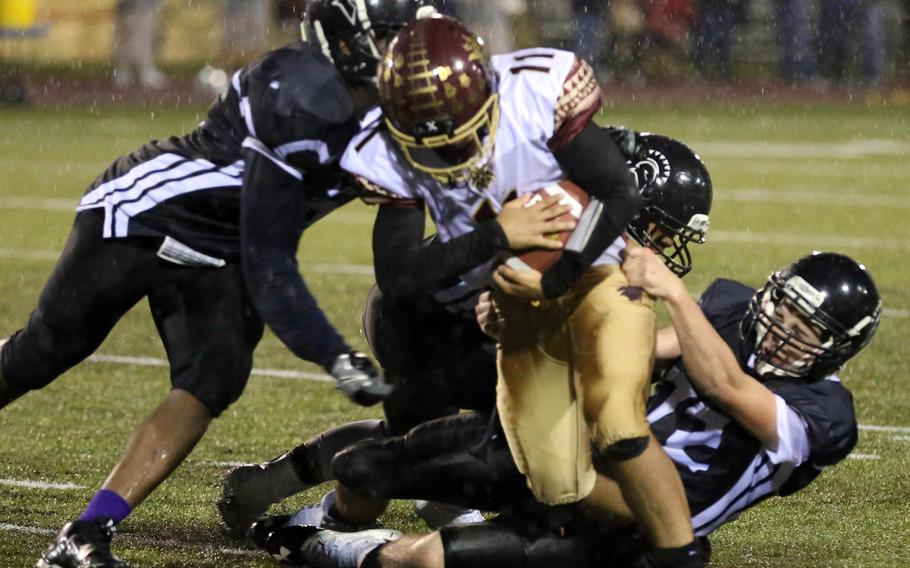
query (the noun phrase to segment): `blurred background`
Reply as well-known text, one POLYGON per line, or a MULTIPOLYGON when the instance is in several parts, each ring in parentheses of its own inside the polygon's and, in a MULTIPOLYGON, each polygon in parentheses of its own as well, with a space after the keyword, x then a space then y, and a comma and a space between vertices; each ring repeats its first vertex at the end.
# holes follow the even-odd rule
MULTIPOLYGON (((438 0, 440 10, 464 19, 487 40, 493 53, 540 45, 572 49, 590 61, 603 81, 615 86, 614 96, 685 93, 693 89, 730 96, 745 92, 778 97, 809 92, 834 97, 882 97, 906 104, 910 98, 910 0, 438 0)), ((167 102, 207 97, 225 87, 227 75, 263 52, 298 37, 297 20, 306 0, 0 0, 0 99, 9 104, 31 100, 38 103, 83 97, 116 101, 155 92, 167 102)))

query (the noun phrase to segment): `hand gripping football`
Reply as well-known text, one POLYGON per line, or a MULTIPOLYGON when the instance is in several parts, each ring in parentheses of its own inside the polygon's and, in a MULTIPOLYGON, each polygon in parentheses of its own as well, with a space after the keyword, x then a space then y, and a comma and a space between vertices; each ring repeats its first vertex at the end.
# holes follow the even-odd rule
MULTIPOLYGON (((558 220, 579 220, 585 207, 588 203, 589 197, 585 191, 570 181, 566 180, 548 185, 533 192, 533 196, 524 206, 529 207, 539 202, 547 196, 562 194, 559 204, 572 206, 570 211, 560 216, 558 220)), ((510 254, 503 261, 510 267, 517 270, 535 270, 543 272, 553 265, 562 256, 562 250, 531 249, 518 255, 510 254)), ((574 231, 564 231, 556 233, 551 233, 550 237, 560 241, 565 245, 574 231)))

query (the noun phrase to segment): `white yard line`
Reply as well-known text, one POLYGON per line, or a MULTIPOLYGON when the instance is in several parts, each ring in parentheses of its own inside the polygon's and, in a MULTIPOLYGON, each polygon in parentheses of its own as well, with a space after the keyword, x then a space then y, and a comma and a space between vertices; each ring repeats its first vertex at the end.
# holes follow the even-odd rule
MULTIPOLYGON (((714 198, 716 202, 801 203, 814 204, 823 203, 827 205, 875 207, 906 209, 910 207, 910 197, 901 195, 858 192, 845 193, 819 188, 802 188, 782 189, 781 188, 751 188, 729 189, 715 193, 714 198)), ((75 212, 76 200, 59 198, 39 198, 23 196, 0 197, 0 210, 21 210, 75 212)), ((332 214, 324 222, 340 224, 372 224, 375 218, 375 210, 362 211, 343 209, 332 214)))
POLYGON ((883 315, 888 317, 903 318, 910 318, 910 310, 905 310, 885 308, 883 310, 883 315))
MULTIPOLYGON (((334 263, 314 263, 302 262, 301 265, 304 270, 317 273, 342 274, 373 277, 374 273, 372 265, 366 264, 334 263)), ((57 261, 61 252, 41 250, 0 248, 0 259, 36 261, 57 261)))
POLYGON ((54 490, 60 490, 64 491, 71 490, 83 490, 87 488, 81 485, 69 483, 56 483, 34 480, 0 479, 0 485, 10 486, 31 489, 54 490))
POLYGON ((864 431, 868 431, 888 433, 910 434, 910 427, 900 426, 886 426, 863 424, 859 424, 859 430, 864 431))
POLYGON ((199 462, 203 465, 215 467, 220 468, 232 468, 247 464, 250 462, 234 461, 213 461, 207 460, 199 462))
MULTIPOLYGON (((150 545, 161 549, 202 550, 209 554, 214 553, 227 554, 237 556, 248 556, 253 557, 258 556, 267 557, 264 552, 250 549, 225 548, 204 544, 194 544, 172 539, 156 539, 129 533, 119 533, 117 537, 118 541, 142 545, 150 545)), ((25 533, 30 534, 53 535, 58 534, 58 530, 29 526, 18 525, 7 523, 0 523, 0 531, 25 533)))
MULTIPOLYGON (((96 363, 111 363, 141 366, 160 367, 166 367, 169 365, 166 359, 151 357, 139 357, 115 355, 96 354, 89 357, 87 360, 96 363)), ((329 375, 321 373, 291 370, 253 368, 251 375, 303 380, 319 382, 332 382, 333 380, 329 375)))
POLYGON ((847 192, 827 191, 820 189, 792 189, 744 188, 719 191, 714 194, 714 201, 719 202, 729 201, 736 202, 782 203, 798 203, 835 205, 856 207, 861 206, 870 207, 897 208, 901 209, 910 208, 910 196, 883 194, 869 194, 862 192, 847 192))
POLYGON ((804 235, 785 233, 762 233, 712 230, 708 235, 708 240, 716 242, 730 242, 760 244, 794 245, 801 247, 811 247, 828 250, 846 248, 875 249, 884 249, 902 251, 910 251, 910 240, 904 239, 890 239, 870 237, 848 237, 833 235, 804 235))
MULTIPOLYGON (((302 263, 304 271, 328 274, 339 274, 368 277, 375 277, 372 265, 339 263, 302 263)), ((55 261, 59 256, 58 252, 21 249, 8 249, 0 248, 0 259, 36 261, 55 261)), ((723 242, 770 242, 761 240, 769 235, 715 231, 711 235, 713 239, 723 242)), ((882 313, 887 317, 899 318, 903 319, 910 318, 910 310, 903 309, 885 308, 882 313)), ((805 237, 815 244, 822 242, 826 237, 805 237)), ((782 244, 789 244, 786 237, 773 240, 782 244)))
MULTIPOLYGON (((252 375, 321 382, 331 382, 334 380, 328 375, 315 372, 261 368, 253 368, 252 375)), ((144 366, 165 367, 169 364, 165 359, 150 357, 138 357, 97 354, 90 357, 88 361, 98 363, 111 363, 144 366)), ((859 430, 864 431, 903 434, 910 434, 910 426, 875 425, 871 424, 859 424, 859 430)), ((226 462, 222 465, 231 466, 230 462, 226 462)))
POLYGON ((858 159, 872 156, 895 157, 903 157, 910 153, 910 142, 882 139, 862 139, 843 142, 823 143, 800 143, 728 141, 707 141, 703 142, 691 140, 687 141, 688 145, 697 150, 699 154, 716 158, 775 159, 802 160, 809 158, 832 159, 858 159))
POLYGON ((875 461, 880 459, 880 456, 876 454, 872 454, 856 453, 854 452, 846 456, 850 459, 869 461, 875 461))
POLYGON ((18 525, 6 523, 0 523, 0 531, 15 532, 21 532, 31 534, 48 534, 50 535, 57 534, 60 530, 47 529, 35 527, 18 525))
POLYGON ((55 198, 40 198, 24 196, 5 196, 0 198, 0 209, 42 210, 47 211, 65 211, 74 213, 79 200, 77 199, 55 198))

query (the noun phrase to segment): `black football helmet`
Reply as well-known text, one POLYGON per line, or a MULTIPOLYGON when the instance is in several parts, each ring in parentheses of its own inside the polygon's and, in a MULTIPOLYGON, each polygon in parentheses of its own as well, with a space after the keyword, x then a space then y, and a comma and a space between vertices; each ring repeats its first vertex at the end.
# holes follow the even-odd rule
POLYGON ((712 183, 708 171, 700 157, 684 144, 669 137, 648 133, 634 134, 631 140, 627 135, 624 141, 611 133, 629 159, 628 163, 636 176, 642 199, 642 207, 639 214, 628 226, 628 232, 636 241, 658 253, 673 272, 681 278, 691 270, 691 255, 687 245, 691 242, 701 244, 705 242, 709 226, 709 215, 713 196, 712 183))
POLYGON ((301 26, 304 41, 313 42, 333 62, 347 82, 353 85, 367 85, 375 83, 378 64, 382 56, 380 45, 381 40, 389 40, 409 21, 435 13, 431 0, 310 0, 307 5, 301 26))
POLYGON ((836 372, 869 343, 879 325, 882 307, 876 286, 864 266, 841 254, 817 252, 802 258, 785 268, 770 275, 766 285, 753 296, 742 330, 745 341, 754 348, 756 371, 762 376, 820 380, 836 372), (807 338, 805 334, 787 327, 781 320, 781 307, 786 307, 798 314, 820 335, 817 341, 807 338), (782 353, 789 352, 798 356, 785 357, 782 353))

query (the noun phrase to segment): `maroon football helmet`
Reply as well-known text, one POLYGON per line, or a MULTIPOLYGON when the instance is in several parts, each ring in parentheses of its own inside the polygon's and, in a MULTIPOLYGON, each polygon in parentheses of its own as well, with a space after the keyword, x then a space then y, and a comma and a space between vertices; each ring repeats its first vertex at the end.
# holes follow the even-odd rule
POLYGON ((379 68, 380 97, 386 123, 408 162, 415 168, 445 183, 452 183, 476 176, 475 170, 484 158, 491 155, 499 114, 496 76, 484 51, 483 40, 457 20, 446 16, 438 15, 408 23, 392 41, 379 68))

